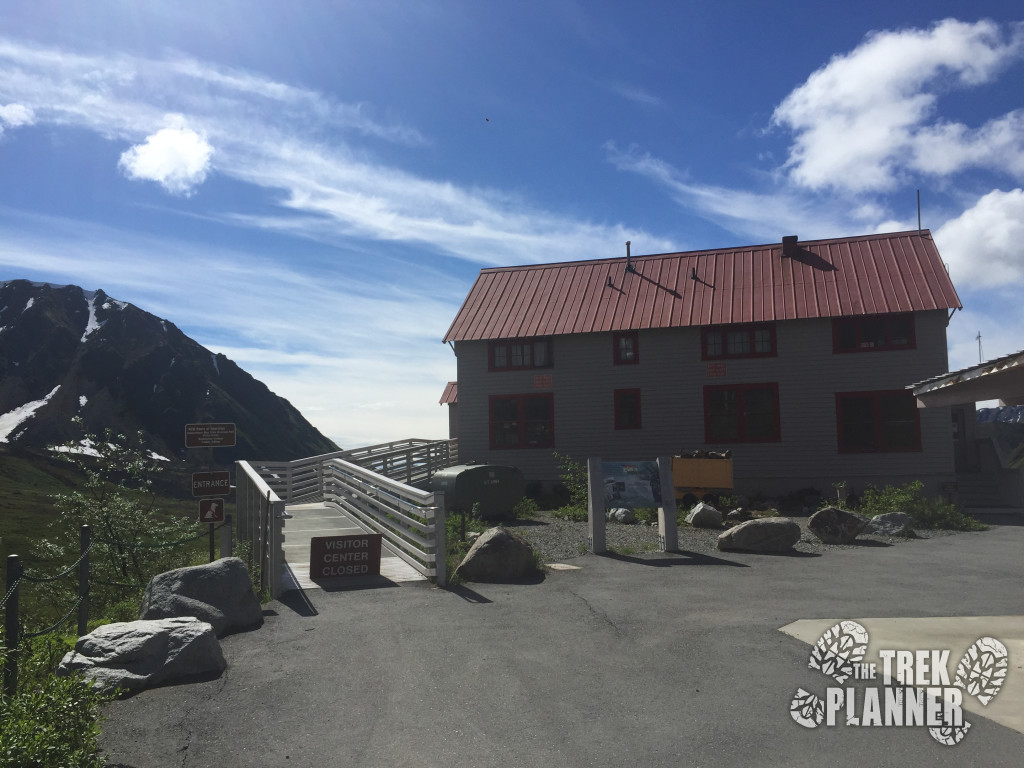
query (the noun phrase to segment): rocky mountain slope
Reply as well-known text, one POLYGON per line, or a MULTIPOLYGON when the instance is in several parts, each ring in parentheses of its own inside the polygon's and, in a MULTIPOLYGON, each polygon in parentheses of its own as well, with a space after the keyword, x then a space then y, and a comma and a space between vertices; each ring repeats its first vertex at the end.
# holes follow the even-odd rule
POLYGON ((336 446, 306 421, 296 409, 222 354, 213 354, 166 321, 100 291, 90 292, 76 286, 58 286, 16 280, 0 284, 0 443, 34 452, 44 452, 47 446, 81 438, 81 430, 71 422, 78 415, 88 430, 100 434, 106 427, 130 435, 141 429, 153 451, 170 458, 195 458, 184 447, 185 424, 201 422, 234 422, 237 426, 237 447, 216 449, 218 462, 240 459, 287 460, 337 450, 336 446))

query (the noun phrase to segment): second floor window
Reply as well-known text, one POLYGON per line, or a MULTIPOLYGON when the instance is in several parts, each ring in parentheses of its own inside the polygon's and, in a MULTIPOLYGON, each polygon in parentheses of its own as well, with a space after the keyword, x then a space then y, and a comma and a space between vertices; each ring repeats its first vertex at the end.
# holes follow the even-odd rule
POLYGON ((489 343, 489 370, 493 371, 530 369, 535 368, 547 368, 552 367, 552 343, 550 338, 536 338, 493 341, 489 343))
POLYGON ((721 359, 751 357, 767 357, 776 355, 776 340, 774 323, 754 324, 735 325, 707 328, 702 330, 702 359, 721 359))
POLYGON ((632 364, 637 364, 639 361, 639 353, 638 334, 634 331, 613 333, 613 360, 615 365, 632 364))
POLYGON ((908 313, 900 314, 872 315, 857 317, 838 318, 833 321, 833 331, 834 353, 854 352, 911 349, 915 348, 915 330, 913 314, 908 313))

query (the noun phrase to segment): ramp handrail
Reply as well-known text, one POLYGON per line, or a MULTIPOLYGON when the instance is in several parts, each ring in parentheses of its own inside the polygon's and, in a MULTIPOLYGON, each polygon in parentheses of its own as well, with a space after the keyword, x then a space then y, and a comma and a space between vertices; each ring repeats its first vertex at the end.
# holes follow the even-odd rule
POLYGON ((248 461, 237 461, 236 466, 236 511, 239 543, 249 542, 251 562, 247 564, 258 569, 261 590, 268 590, 273 598, 279 597, 282 591, 283 549, 283 519, 286 503, 256 469, 248 461))
POLYGON ((374 532, 381 533, 391 551, 424 576, 441 586, 446 585, 446 561, 445 514, 443 493, 423 491, 343 459, 335 458, 323 464, 324 502, 342 509, 374 532))
POLYGON ((295 503, 322 494, 324 482, 323 468, 328 461, 339 459, 372 470, 390 479, 399 480, 408 485, 422 484, 428 481, 437 470, 453 465, 457 459, 457 440, 431 440, 411 438, 403 440, 330 453, 286 462, 254 462, 260 475, 275 492, 288 503, 295 503))

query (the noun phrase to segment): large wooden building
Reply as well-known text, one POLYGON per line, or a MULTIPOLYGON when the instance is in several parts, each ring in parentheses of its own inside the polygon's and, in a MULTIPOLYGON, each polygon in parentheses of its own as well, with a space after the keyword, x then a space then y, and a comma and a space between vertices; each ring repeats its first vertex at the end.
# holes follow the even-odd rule
POLYGON ((628 462, 702 448, 732 450, 737 492, 777 494, 811 486, 827 493, 840 481, 851 491, 872 484, 922 479, 933 493, 955 477, 950 409, 918 409, 908 385, 947 371, 946 326, 960 302, 928 230, 804 242, 788 236, 781 243, 726 249, 563 263, 482 270, 445 337, 457 355, 458 435, 460 459, 518 466, 531 481, 557 482, 554 450, 582 460, 591 455, 628 462))

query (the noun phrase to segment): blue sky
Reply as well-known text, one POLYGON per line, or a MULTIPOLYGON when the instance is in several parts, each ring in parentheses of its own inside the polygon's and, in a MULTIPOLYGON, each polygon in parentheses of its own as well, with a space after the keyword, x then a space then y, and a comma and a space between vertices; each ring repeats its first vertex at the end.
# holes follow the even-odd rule
POLYGON ((921 189, 923 225, 932 230, 965 306, 949 325, 951 369, 978 362, 978 331, 987 360, 1023 348, 1024 306, 1024 13, 1017 2, 758 3, 444 0, 389 2, 16 0, 0 4, 0 280, 20 278, 98 288, 172 321, 205 346, 225 353, 299 408, 319 429, 345 447, 410 437, 445 437, 447 416, 437 400, 457 366, 442 337, 481 267, 622 256, 626 239, 638 254, 776 242, 789 233, 806 240, 917 228, 916 190, 921 189))

